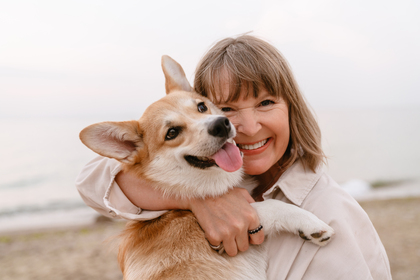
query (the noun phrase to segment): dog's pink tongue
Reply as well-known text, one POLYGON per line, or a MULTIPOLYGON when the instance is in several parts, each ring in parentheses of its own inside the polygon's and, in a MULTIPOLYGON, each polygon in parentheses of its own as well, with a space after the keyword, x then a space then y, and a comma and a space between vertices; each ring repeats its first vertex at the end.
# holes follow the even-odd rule
POLYGON ((210 157, 214 159, 217 165, 224 170, 228 172, 233 172, 239 169, 242 165, 242 159, 239 148, 235 145, 227 142, 217 153, 210 157))

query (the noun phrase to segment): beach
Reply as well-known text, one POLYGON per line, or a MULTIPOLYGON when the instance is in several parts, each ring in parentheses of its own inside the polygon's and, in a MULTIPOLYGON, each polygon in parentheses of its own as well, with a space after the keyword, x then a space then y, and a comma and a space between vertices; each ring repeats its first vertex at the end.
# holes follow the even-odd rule
MULTIPOLYGON (((70 279, 75 280, 94 279, 123 279, 117 263, 115 236, 124 228, 124 222, 99 218, 96 223, 88 226, 51 230, 0 234, 0 268, 2 280, 70 279)), ((392 275, 394 280, 411 280, 420 279, 420 197, 408 197, 363 201, 359 202, 371 219, 387 251, 390 261, 392 275)))

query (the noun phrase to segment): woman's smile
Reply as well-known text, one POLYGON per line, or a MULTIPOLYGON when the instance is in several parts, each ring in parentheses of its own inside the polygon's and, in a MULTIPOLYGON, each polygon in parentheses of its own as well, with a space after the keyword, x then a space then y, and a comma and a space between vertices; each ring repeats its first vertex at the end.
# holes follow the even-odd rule
POLYGON ((243 151, 244 155, 253 155, 258 154, 263 152, 267 149, 271 142, 272 142, 273 138, 270 137, 261 141, 252 143, 237 143, 237 145, 241 151, 242 153, 243 151))

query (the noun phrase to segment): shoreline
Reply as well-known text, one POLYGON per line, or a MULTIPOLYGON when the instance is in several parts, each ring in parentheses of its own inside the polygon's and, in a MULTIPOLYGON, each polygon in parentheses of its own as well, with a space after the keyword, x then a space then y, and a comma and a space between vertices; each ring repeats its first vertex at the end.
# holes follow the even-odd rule
POLYGON ((63 225, 50 225, 42 227, 32 227, 28 228, 14 229, 0 230, 0 238, 4 236, 16 236, 38 234, 45 234, 66 231, 76 231, 82 229, 93 229, 102 226, 103 223, 114 224, 126 223, 126 220, 120 219, 113 219, 103 216, 100 214, 96 214, 93 219, 89 219, 89 221, 61 224, 63 225))
POLYGON ((61 209, 53 211, 47 211, 32 213, 28 213, 0 216, 0 234, 39 231, 45 231, 63 228, 69 228, 89 225, 94 223, 101 215, 89 207, 84 205, 83 207, 69 210, 67 209, 61 209))
MULTIPOLYGON (((0 217, 0 236, 12 234, 25 234, 63 230, 69 230, 76 228, 94 226, 97 221, 109 219, 117 222, 126 220, 106 218, 87 206, 82 207, 69 210, 64 209, 56 211, 37 213, 29 213, 21 215, 0 217)), ((388 181, 381 181, 382 186, 371 186, 374 184, 359 180, 351 180, 341 185, 348 192, 360 203, 367 201, 399 199, 415 197, 420 197, 420 180, 408 180, 388 181)))

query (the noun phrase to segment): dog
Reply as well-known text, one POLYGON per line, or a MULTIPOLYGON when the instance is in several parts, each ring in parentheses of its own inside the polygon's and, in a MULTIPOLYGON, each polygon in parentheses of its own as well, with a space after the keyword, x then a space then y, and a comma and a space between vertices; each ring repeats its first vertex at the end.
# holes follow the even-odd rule
MULTIPOLYGON (((168 196, 190 198, 201 198, 221 196, 235 186, 244 186, 250 193, 255 184, 244 182, 241 155, 233 140, 236 134, 235 127, 211 101, 193 91, 181 66, 169 56, 162 56, 162 67, 165 77, 166 96, 149 106, 138 121, 112 122, 104 122, 91 125, 81 131, 80 139, 86 146, 102 156, 113 158, 122 163, 123 170, 154 182, 154 186, 168 196)), ((151 221, 128 222, 121 236, 118 258, 125 280, 148 279, 266 279, 267 257, 267 249, 265 245, 252 245, 246 252, 240 252, 236 257, 230 257, 225 253, 220 254, 211 248, 195 217, 190 211, 172 210, 151 221)), ((334 230, 311 213, 293 205, 276 200, 268 200, 251 204, 257 212, 266 235, 270 235, 280 231, 285 231, 293 233, 320 246, 324 246, 329 242, 334 230)))

